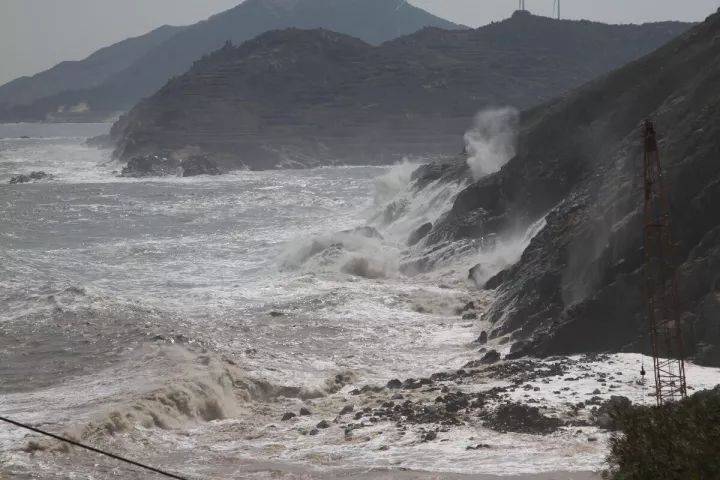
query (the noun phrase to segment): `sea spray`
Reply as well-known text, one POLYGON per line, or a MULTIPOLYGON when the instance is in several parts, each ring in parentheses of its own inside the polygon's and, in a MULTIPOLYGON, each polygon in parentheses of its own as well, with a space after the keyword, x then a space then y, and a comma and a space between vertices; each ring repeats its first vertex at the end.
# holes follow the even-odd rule
POLYGON ((516 109, 509 107, 495 109, 487 109, 476 114, 473 127, 465 135, 466 150, 468 154, 467 162, 475 180, 499 171, 515 154, 519 116, 516 109))
POLYGON ((491 278, 495 275, 518 262, 521 258, 522 254, 529 245, 532 240, 546 225, 546 220, 544 216, 541 219, 533 223, 527 228, 515 234, 496 239, 493 237, 481 239, 479 251, 477 258, 477 266, 472 269, 471 274, 473 280, 477 285, 482 286, 491 278))
POLYGON ((401 192, 405 190, 411 181, 413 172, 418 168, 419 164, 410 162, 406 159, 395 165, 386 173, 376 178, 374 184, 375 189, 374 202, 376 206, 383 206, 401 192))

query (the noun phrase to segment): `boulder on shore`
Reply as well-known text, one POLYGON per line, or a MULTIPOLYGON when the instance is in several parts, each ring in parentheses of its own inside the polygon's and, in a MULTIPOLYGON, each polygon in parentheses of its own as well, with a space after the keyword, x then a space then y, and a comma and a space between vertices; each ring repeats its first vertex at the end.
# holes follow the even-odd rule
POLYGON ((43 171, 34 171, 27 175, 22 174, 14 176, 9 180, 9 184, 16 184, 27 183, 36 181, 44 179, 48 179, 53 176, 48 174, 43 171))
POLYGON ((432 223, 429 222, 422 225, 410 234, 407 243, 408 246, 413 246, 429 234, 433 227, 432 223))
POLYGON ((178 166, 177 162, 158 155, 144 155, 131 158, 121 172, 121 177, 129 177, 136 178, 154 176, 161 176, 168 175, 175 172, 178 166))
POLYGON ((181 162, 178 171, 180 177, 188 177, 202 175, 220 175, 221 173, 216 163, 212 160, 205 156, 199 155, 192 155, 185 159, 181 162))

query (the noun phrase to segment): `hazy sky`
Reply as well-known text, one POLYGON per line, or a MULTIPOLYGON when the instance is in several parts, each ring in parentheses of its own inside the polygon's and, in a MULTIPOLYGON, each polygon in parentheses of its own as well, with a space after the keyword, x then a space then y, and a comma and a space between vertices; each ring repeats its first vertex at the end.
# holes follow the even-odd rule
MULTIPOLYGON (((0 84, 22 75, 30 75, 50 67, 63 60, 80 60, 97 49, 128 37, 139 35, 163 24, 181 25, 195 22, 236 5, 241 0, 0 0, 0 84)), ((584 18, 611 23, 638 23, 661 20, 699 21, 720 7, 720 0, 562 0, 564 18, 584 18)), ((517 0, 410 0, 410 2, 435 14, 466 25, 477 26, 505 18, 517 7, 517 0)), ((550 15, 554 0, 526 0, 527 8, 534 13, 550 15)))

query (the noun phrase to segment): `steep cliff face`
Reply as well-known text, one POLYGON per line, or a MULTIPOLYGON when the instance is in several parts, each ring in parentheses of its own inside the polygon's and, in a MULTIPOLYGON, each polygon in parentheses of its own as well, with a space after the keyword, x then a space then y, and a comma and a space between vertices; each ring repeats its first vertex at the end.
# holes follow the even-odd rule
POLYGON ((62 83, 62 88, 57 88, 24 101, 13 103, 14 107, 0 112, 0 118, 15 121, 43 120, 50 115, 57 117, 65 113, 65 119, 84 121, 101 119, 119 111, 127 111, 140 99, 153 93, 174 76, 182 74, 201 56, 217 50, 228 40, 238 44, 270 30, 289 28, 325 28, 345 33, 375 44, 431 26, 452 29, 461 27, 407 3, 401 5, 395 0, 248 0, 242 1, 237 6, 201 22, 188 26, 147 51, 122 68, 103 78, 101 82, 85 83, 78 80, 76 85, 62 83), (65 110, 73 105, 84 105, 83 111, 68 116, 65 110))
POLYGON ((660 148, 672 200, 672 212, 687 351, 699 361, 720 365, 720 151, 720 13, 650 55, 577 90, 566 97, 522 114, 517 154, 500 172, 484 177, 463 191, 442 221, 436 224, 427 241, 434 243, 495 234, 503 241, 516 230, 545 216, 546 225, 527 247, 518 263, 488 281, 486 287, 497 289, 497 301, 487 315, 494 328, 489 337, 509 334, 514 341, 513 354, 550 354, 610 350, 649 350, 643 291, 641 128, 642 120, 653 117, 660 133, 660 148))
POLYGON ((225 168, 274 168, 278 166, 310 166, 335 163, 388 163, 409 155, 442 155, 459 150, 461 134, 471 125, 474 113, 485 106, 509 104, 520 108, 534 105, 649 52, 686 29, 687 24, 667 23, 638 26, 613 26, 588 22, 560 21, 519 13, 509 20, 475 30, 452 31, 430 28, 376 47, 349 37, 323 30, 290 30, 267 33, 238 47, 228 46, 197 62, 190 71, 170 82, 152 97, 140 103, 112 129, 118 145, 116 156, 126 160, 138 155, 170 156, 188 149, 197 149, 215 156, 225 168))

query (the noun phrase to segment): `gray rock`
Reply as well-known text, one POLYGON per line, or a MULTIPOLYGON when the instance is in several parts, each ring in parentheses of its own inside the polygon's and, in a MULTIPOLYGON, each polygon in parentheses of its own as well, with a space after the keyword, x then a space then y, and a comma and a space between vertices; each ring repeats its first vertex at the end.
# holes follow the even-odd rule
POLYGON ((179 176, 188 177, 202 175, 220 175, 221 173, 215 162, 206 156, 198 155, 192 155, 181 161, 179 168, 179 176))
POLYGON ((398 379, 392 379, 387 383, 386 387, 390 389, 398 389, 402 388, 402 382, 398 379))
MULTIPOLYGON (((536 224, 535 235, 519 260, 491 283, 498 295, 483 316, 504 335, 521 330, 534 336, 524 353, 539 356, 605 351, 639 351, 647 349, 643 263, 642 184, 636 183, 628 169, 641 150, 640 125, 650 112, 657 112, 655 119, 661 141, 661 158, 666 158, 666 179, 671 208, 678 277, 687 351, 706 362, 720 362, 717 322, 720 300, 717 289, 720 266, 720 230, 715 206, 720 204, 718 141, 720 133, 720 83, 715 81, 720 69, 714 62, 718 43, 713 41, 720 19, 720 14, 714 14, 690 34, 687 42, 672 49, 662 50, 593 83, 593 88, 576 90, 547 109, 538 109, 522 116, 517 153, 500 171, 468 185, 435 224, 425 243, 438 247, 452 241, 481 240, 517 227, 518 218, 524 218, 524 229, 536 224), (663 84, 662 92, 644 81, 651 77, 663 84), (713 66, 706 69, 687 68, 690 61, 713 66), (631 104, 616 92, 633 90, 631 104), (599 145, 603 147, 588 150, 587 145, 599 145), (677 99, 694 99, 689 104, 677 99)), ((455 184, 457 173, 442 174, 440 183, 455 184)), ((459 155, 458 165, 467 160, 467 155, 459 155)))
POLYGON ((22 174, 14 176, 9 180, 9 184, 17 184, 26 183, 52 178, 52 176, 48 174, 43 171, 34 171, 27 175, 22 174))
POLYGON ((480 361, 485 364, 490 364, 495 363, 501 359, 501 357, 500 353, 495 350, 489 350, 482 358, 480 361))
POLYGON ((485 426, 501 432, 512 432, 545 435, 556 431, 562 424, 561 420, 543 415, 537 407, 532 407, 517 403, 501 404, 486 421, 485 426))
POLYGON ((613 396, 608 400, 603 402, 597 410, 595 423, 600 428, 610 430, 619 430, 622 426, 622 416, 624 412, 632 408, 632 404, 631 400, 623 396, 613 396))
POLYGON ((407 243, 408 246, 413 246, 429 234, 432 229, 432 223, 429 222, 424 224, 410 234, 407 243))

